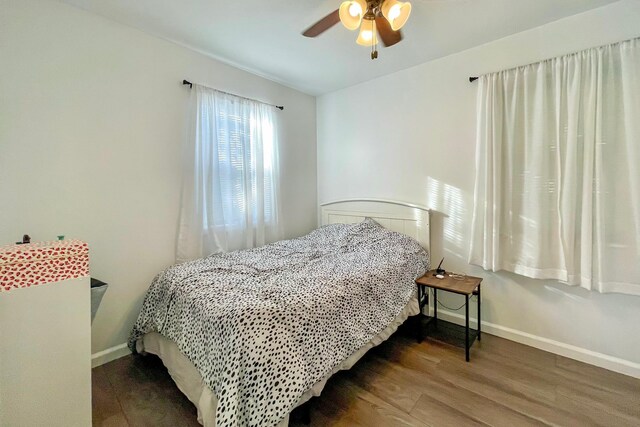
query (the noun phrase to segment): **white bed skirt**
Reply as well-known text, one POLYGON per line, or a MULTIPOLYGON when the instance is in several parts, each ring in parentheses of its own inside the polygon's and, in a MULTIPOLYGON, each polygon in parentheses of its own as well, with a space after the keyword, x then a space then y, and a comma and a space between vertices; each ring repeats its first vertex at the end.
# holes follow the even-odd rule
MULTIPOLYGON (((214 393, 206 384, 198 371, 191 361, 180 351, 175 343, 155 331, 147 334, 136 343, 138 353, 151 353, 157 355, 163 362, 172 378, 178 387, 197 408, 198 421, 206 427, 214 427, 217 399, 214 393)), ((340 364, 335 366, 331 372, 301 396, 295 407, 302 405, 312 397, 320 395, 328 379, 338 371, 350 369, 368 350, 387 340, 408 317, 419 313, 419 307, 416 294, 392 323, 380 333, 340 364)), ((288 427, 289 415, 278 424, 278 427, 288 427)))

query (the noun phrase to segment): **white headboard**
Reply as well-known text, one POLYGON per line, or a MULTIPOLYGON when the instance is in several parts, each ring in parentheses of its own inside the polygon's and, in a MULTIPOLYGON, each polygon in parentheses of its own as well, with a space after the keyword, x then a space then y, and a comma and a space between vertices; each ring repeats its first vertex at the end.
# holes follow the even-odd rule
POLYGON ((345 199, 321 204, 321 225, 337 223, 355 223, 363 221, 365 217, 369 217, 388 229, 405 234, 415 239, 428 251, 430 250, 430 212, 428 208, 410 203, 380 199, 345 199))

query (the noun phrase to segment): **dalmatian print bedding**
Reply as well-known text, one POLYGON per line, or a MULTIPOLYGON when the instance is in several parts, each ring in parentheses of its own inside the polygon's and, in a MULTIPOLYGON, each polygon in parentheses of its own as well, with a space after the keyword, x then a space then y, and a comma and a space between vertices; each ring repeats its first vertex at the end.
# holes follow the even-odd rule
POLYGON ((183 354, 193 363, 218 399, 216 426, 274 426, 292 410, 303 393, 390 324, 408 303, 415 291, 414 279, 428 269, 429 255, 416 241, 407 236, 387 230, 371 219, 357 224, 336 224, 324 226, 303 237, 278 242, 258 248, 215 255, 171 267, 159 274, 153 281, 129 340, 130 349, 135 352, 135 344, 144 334, 155 331, 174 341, 183 354))

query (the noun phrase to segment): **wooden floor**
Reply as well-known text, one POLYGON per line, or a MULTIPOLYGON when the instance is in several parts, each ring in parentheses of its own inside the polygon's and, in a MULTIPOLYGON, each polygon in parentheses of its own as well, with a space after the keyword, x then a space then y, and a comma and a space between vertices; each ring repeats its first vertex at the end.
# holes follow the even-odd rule
MULTIPOLYGON (((307 405, 311 415, 311 426, 473 426, 482 425, 505 426, 542 425, 584 426, 640 426, 640 380, 611 372, 489 335, 483 335, 483 341, 474 343, 470 363, 464 362, 463 350, 427 340, 419 344, 412 339, 407 330, 401 330, 380 346, 372 350, 350 371, 339 373, 331 379, 320 397, 312 399, 307 405)), ((178 390, 160 361, 154 356, 128 356, 93 369, 93 426, 198 426, 195 408, 178 390)), ((301 417, 299 408, 292 416, 292 426, 299 426, 301 417)))

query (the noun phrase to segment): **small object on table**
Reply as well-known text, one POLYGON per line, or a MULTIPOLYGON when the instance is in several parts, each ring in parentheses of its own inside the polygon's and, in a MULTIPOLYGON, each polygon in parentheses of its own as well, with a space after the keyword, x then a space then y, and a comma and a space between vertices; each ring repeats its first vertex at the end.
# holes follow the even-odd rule
POLYGON ((28 234, 24 234, 22 239, 23 240, 15 243, 18 244, 29 244, 31 241, 31 239, 29 235, 28 234))
POLYGON ((458 276, 454 278, 449 276, 437 277, 437 270, 432 270, 415 280, 418 287, 418 300, 420 306, 418 336, 418 341, 422 341, 422 320, 426 318, 426 325, 431 330, 429 335, 434 339, 459 346, 456 333, 461 327, 450 322, 437 319, 437 291, 441 290, 458 294, 465 296, 465 318, 464 337, 465 359, 469 361, 469 350, 475 339, 481 340, 481 295, 480 291, 482 278, 467 276, 458 276), (472 295, 477 295, 477 307, 478 315, 476 332, 469 329, 469 302, 472 295), (422 312, 428 298, 429 288, 433 290, 434 308, 434 316, 424 316, 422 312))
POLYGON ((59 241, 63 241, 65 236, 63 235, 58 235, 57 238, 59 241))

